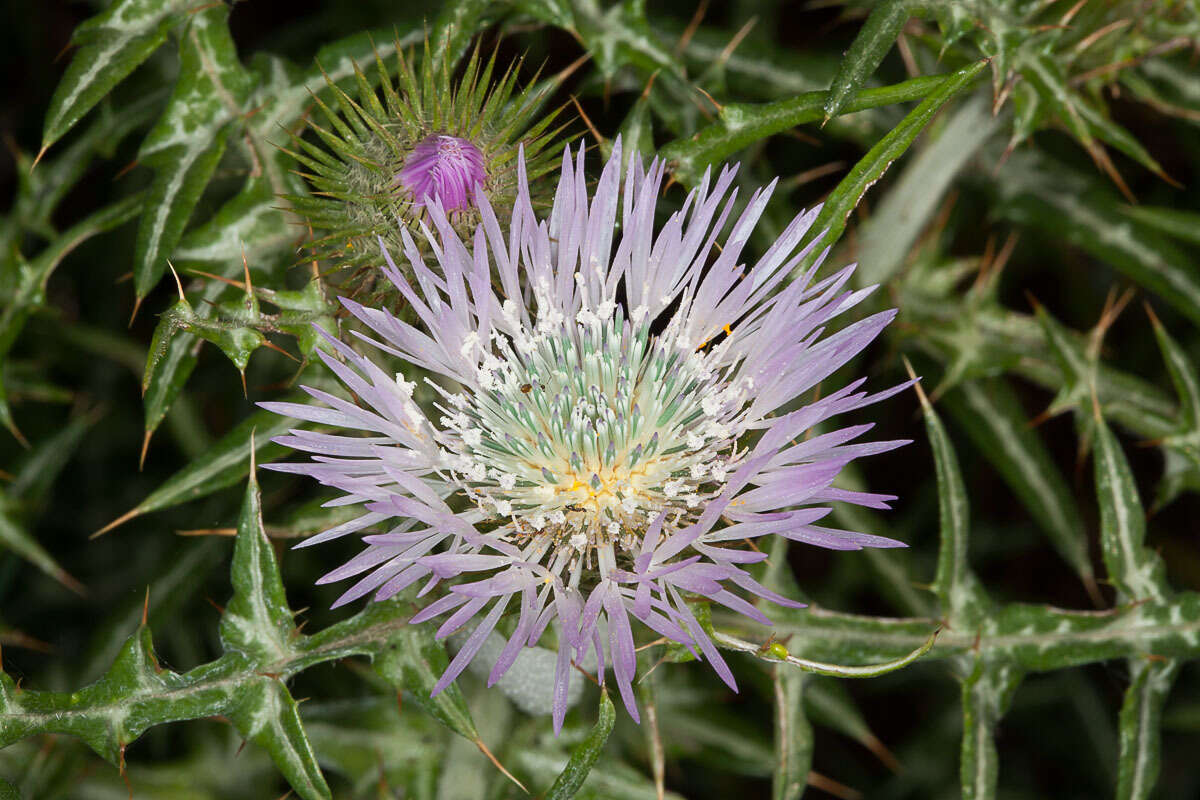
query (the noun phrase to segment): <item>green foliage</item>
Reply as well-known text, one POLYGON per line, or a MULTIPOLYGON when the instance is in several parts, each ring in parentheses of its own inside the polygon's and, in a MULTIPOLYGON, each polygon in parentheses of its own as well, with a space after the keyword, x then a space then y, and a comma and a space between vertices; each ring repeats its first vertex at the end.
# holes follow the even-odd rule
POLYGON ((1200 88, 1189 53, 1200 39, 1196 2, 993 0, 851 0, 832 12, 767 2, 694 17, 695 5, 587 0, 448 0, 435 8, 330 3, 266 25, 239 3, 117 0, 77 26, 62 73, 16 136, 12 202, 0 227, 0 549, 0 799, 136 797, 253 800, 290 791, 299 798, 493 797, 633 798, 758 796, 795 800, 813 786, 890 797, 940 797, 957 781, 962 797, 1190 797, 1199 787, 1177 730, 1195 715, 1200 644, 1200 580, 1190 525, 1200 484, 1200 277, 1200 207, 1185 189, 1200 176, 1200 88), (686 648, 639 640, 640 730, 590 683, 556 739, 547 720, 468 674, 431 698, 449 656, 430 626, 407 627, 417 591, 349 614, 326 611, 333 596, 313 583, 335 556, 276 548, 350 520, 349 512, 283 476, 257 478, 255 467, 287 454, 273 439, 303 425, 249 405, 268 398, 307 402, 297 385, 324 386, 317 329, 352 331, 335 297, 372 281, 376 235, 395 236, 393 218, 412 210, 388 188, 408 146, 433 130, 491 137, 499 190, 510 188, 515 144, 523 141, 536 187, 573 136, 663 157, 674 182, 690 188, 722 163, 739 161, 742 192, 781 178, 751 247, 761 252, 796 211, 823 199, 806 268, 828 247, 827 265, 860 262, 853 281, 901 313, 882 346, 851 367, 878 389, 902 380, 901 353, 913 361, 922 389, 869 412, 888 436, 918 440, 862 474, 847 469, 838 486, 900 494, 895 513, 837 508, 833 524, 905 540, 910 550, 819 555, 775 541, 759 579, 810 607, 765 610, 777 624, 768 631, 704 603, 695 613, 728 657, 742 691, 736 703, 686 648), (1150 320, 1122 310, 1133 291, 1144 296, 1150 320), (228 585, 219 562, 232 549, 228 585), (1051 715, 1063 740, 1044 735, 1051 715))

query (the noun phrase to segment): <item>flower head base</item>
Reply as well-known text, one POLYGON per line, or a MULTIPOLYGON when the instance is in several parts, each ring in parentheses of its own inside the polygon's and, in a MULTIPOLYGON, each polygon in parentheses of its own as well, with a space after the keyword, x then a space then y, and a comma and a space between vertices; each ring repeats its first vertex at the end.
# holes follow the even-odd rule
POLYGON ((476 187, 484 183, 487 177, 483 155, 469 140, 444 134, 433 134, 419 141, 405 159, 402 169, 396 175, 393 181, 409 193, 414 207, 423 207, 428 200, 438 199, 445 211, 460 211, 471 205, 476 187))
POLYGON ((793 255, 817 212, 797 216, 752 268, 738 258, 774 187, 756 191, 741 214, 734 216, 733 169, 704 180, 656 234, 653 217, 665 167, 631 157, 623 182, 619 141, 589 198, 581 149, 575 161, 567 152, 549 219, 536 217, 523 171, 505 235, 484 191, 474 192, 481 224, 465 244, 437 200, 428 204, 438 270, 429 268, 408 231, 401 232, 411 283, 385 250, 387 276, 415 312, 421 327, 405 324, 386 311, 343 300, 350 313, 369 329, 359 340, 430 375, 432 402, 418 402, 418 385, 331 336, 325 362, 360 400, 359 405, 311 388, 308 393, 326 405, 263 404, 279 413, 347 429, 349 436, 296 431, 276 441, 313 454, 314 461, 275 467, 310 476, 345 493, 339 504, 360 504, 363 516, 307 540, 306 545, 373 528, 386 531, 362 537, 367 549, 321 582, 362 576, 338 603, 373 594, 378 600, 420 582, 419 597, 441 590, 411 622, 447 615, 437 634, 446 637, 482 614, 434 691, 443 689, 466 667, 505 613, 514 615, 514 629, 490 674, 495 681, 556 622, 558 661, 554 709, 556 727, 563 722, 571 664, 595 653, 602 680, 609 665, 631 715, 638 715, 631 688, 636 667, 634 619, 705 659, 732 688, 734 678, 690 606, 701 598, 767 624, 769 620, 745 595, 798 606, 756 582, 742 567, 766 556, 739 543, 770 535, 836 549, 898 545, 893 540, 818 526, 833 501, 885 508, 889 497, 834 488, 840 468, 856 457, 890 450, 903 442, 851 443, 872 426, 859 425, 803 438, 815 425, 890 395, 859 392, 861 380, 804 406, 799 400, 872 341, 894 314, 877 313, 826 336, 826 326, 870 292, 846 290, 850 268, 814 283, 815 269, 793 280, 791 274, 813 245, 793 255), (613 247, 619 212, 622 235, 613 247))
POLYGON ((469 236, 480 221, 473 197, 480 187, 495 212, 506 216, 517 196, 516 164, 518 150, 524 148, 528 175, 533 179, 553 169, 556 158, 557 112, 541 110, 557 81, 551 79, 517 91, 519 61, 494 80, 495 56, 482 60, 477 49, 471 54, 458 80, 454 78, 458 54, 432 53, 428 41, 417 66, 399 41, 395 42, 396 68, 390 71, 377 53, 378 90, 355 65, 358 90, 353 95, 329 78, 333 107, 318 96, 315 102, 325 121, 309 120, 310 135, 296 135, 287 152, 305 166, 312 193, 287 198, 318 234, 311 246, 316 256, 356 268, 380 265, 378 238, 391 250, 401 250, 400 227, 417 230, 428 221, 427 200, 437 198, 459 236, 469 236))

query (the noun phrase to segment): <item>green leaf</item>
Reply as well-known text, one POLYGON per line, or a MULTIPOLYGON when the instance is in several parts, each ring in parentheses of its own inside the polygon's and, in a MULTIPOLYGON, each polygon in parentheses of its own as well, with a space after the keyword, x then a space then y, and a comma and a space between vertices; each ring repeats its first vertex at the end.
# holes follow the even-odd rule
POLYGON ((296 238, 296 231, 289 227, 286 216, 280 209, 280 199, 267 176, 250 177, 239 193, 229 200, 210 218, 184 235, 174 252, 175 264, 235 264, 240 268, 243 255, 256 267, 282 251, 290 250, 296 238))
MULTIPOLYGON (((722 106, 719 120, 702 129, 693 136, 668 143, 660 151, 660 156, 670 164, 672 173, 681 184, 690 187, 696 185, 707 167, 720 163, 733 154, 761 139, 802 124, 818 121, 821 117, 821 107, 828 93, 816 91, 801 94, 789 99, 759 104, 742 104, 732 103, 722 106)), ((942 87, 946 79, 941 76, 915 78, 892 86, 864 90, 847 108, 845 113, 919 99, 942 87)))
POLYGON ((180 76, 165 110, 142 144, 139 160, 157 168, 147 205, 150 211, 142 220, 135 249, 134 284, 138 299, 145 297, 162 276, 192 212, 223 155, 227 139, 242 114, 253 87, 253 76, 240 64, 228 26, 229 8, 221 3, 193 13, 180 45, 180 76))
POLYGON ((874 678, 901 669, 916 661, 932 650, 941 629, 937 628, 920 644, 913 650, 889 661, 861 666, 848 666, 816 661, 792 655, 781 645, 764 648, 721 631, 713 632, 713 642, 724 648, 753 655, 763 661, 778 664, 787 664, 798 667, 801 671, 840 678, 874 678))
POLYGON ((1096 442, 1095 455, 1095 483, 1101 515, 1101 543, 1104 560, 1111 582, 1126 600, 1165 600, 1169 594, 1165 578, 1165 569, 1160 558, 1145 547, 1145 516, 1131 470, 1118 441, 1102 418, 1097 413, 1095 421, 1096 442))
POLYGON ((396 630, 379 649, 372 662, 377 672, 396 688, 406 690, 423 709, 448 728, 468 740, 479 743, 480 737, 461 691, 456 683, 452 683, 436 696, 431 696, 432 690, 450 663, 443 643, 435 638, 432 630, 426 626, 404 626, 396 630))
POLYGON ((574 749, 566 766, 545 795, 545 800, 567 800, 573 797, 580 789, 604 748, 615 724, 615 708, 606 690, 601 693, 598 720, 586 738, 574 749))
POLYGON ((806 680, 803 689, 803 700, 807 719, 814 724, 830 728, 857 741, 872 752, 891 769, 897 770, 898 764, 895 757, 871 730, 859 707, 841 681, 819 676, 806 680))
POLYGON ((920 4, 907 0, 881 0, 872 9, 860 31, 840 62, 838 70, 831 84, 827 99, 822 105, 825 122, 839 115, 856 96, 895 42, 907 21, 920 4))
POLYGON ((1067 128, 1100 166, 1128 193, 1108 158, 1094 140, 1099 139, 1118 149, 1161 177, 1165 177, 1163 169, 1134 136, 1101 113, 1080 94, 1069 87, 1066 77, 1053 55, 1043 53, 1030 58, 1022 59, 1021 74, 1029 80, 1048 107, 1054 111, 1067 128))
POLYGON ((1157 231, 1193 244, 1200 245, 1200 214, 1193 211, 1173 208, 1140 205, 1122 207, 1123 212, 1144 225, 1157 231))
POLYGON ((133 195, 98 210, 70 228, 49 245, 31 262, 22 264, 19 268, 16 287, 6 306, 0 313, 0 358, 7 353, 18 336, 30 314, 45 302, 45 287, 54 271, 67 255, 86 240, 100 233, 111 230, 132 219, 141 212, 144 198, 140 195, 133 195))
POLYGON ((1124 207, 1090 181, 1043 158, 1019 159, 1015 154, 1007 166, 1009 179, 995 184, 1004 201, 994 207, 997 215, 1010 221, 1040 229, 1081 249, 1125 274, 1145 288, 1158 294, 1194 322, 1200 325, 1200 280, 1191 257, 1172 242, 1124 212, 1124 207))
POLYGON ((903 265, 920 233, 925 229, 954 178, 988 140, 998 124, 997 118, 992 115, 986 97, 978 94, 956 109, 944 126, 907 165, 873 213, 861 226, 856 279, 860 285, 885 284, 903 265))
POLYGON ((287 449, 270 441, 272 437, 279 436, 293 428, 302 427, 303 423, 261 409, 252 414, 228 432, 200 457, 192 461, 166 481, 135 507, 93 535, 98 536, 136 517, 202 497, 234 484, 247 475, 252 443, 256 459, 260 463, 271 461, 285 454, 287 449))
POLYGON ((147 295, 166 271, 167 263, 192 213, 224 154, 227 130, 222 130, 205 139, 204 145, 191 148, 173 148, 170 152, 170 161, 159 168, 147 193, 146 204, 149 212, 142 217, 135 246, 134 283, 139 301, 147 295))
POLYGON ((968 547, 970 527, 969 505, 957 457, 943 424, 922 390, 918 390, 927 432, 935 463, 938 496, 940 540, 937 567, 932 589, 940 601, 944 611, 958 627, 974 627, 986 609, 987 601, 977 580, 970 569, 968 547))
MULTIPOLYGON (((827 247, 837 241, 844 230, 846 220, 859 203, 865 193, 909 147, 917 136, 952 98, 972 83, 986 65, 987 61, 979 61, 939 79, 939 84, 898 124, 875 144, 853 167, 826 199, 806 238, 810 242, 819 234, 827 247)), ((812 253, 797 266, 797 270, 804 270, 819 257, 824 248, 814 248, 812 253)), ((860 99, 869 93, 863 92, 860 99)))
MULTIPOLYGON (((165 90, 147 92, 131 102, 122 103, 119 112, 115 111, 112 103, 104 103, 95 119, 55 155, 44 158, 34 167, 32 157, 21 152, 17 153, 16 176, 19 185, 9 221, 26 230, 35 232, 48 240, 53 240, 59 234, 52 218, 64 196, 75 187, 91 167, 97 157, 108 159, 113 157, 118 146, 134 131, 145 127, 160 109, 166 96, 165 90)), ((0 243, 5 251, 12 249, 5 235, 0 232, 0 243)), ((1 264, 7 252, 0 256, 1 264)))
POLYGON ((1146 800, 1150 798, 1159 772, 1161 756, 1161 736, 1163 707, 1179 670, 1180 664, 1174 661, 1150 661, 1135 658, 1130 660, 1131 682, 1125 693, 1119 719, 1120 749, 1118 760, 1117 800, 1146 800))
POLYGON ((7 391, 5 387, 5 382, 3 366, 3 362, 0 360, 0 422, 22 445, 28 445, 17 426, 8 402, 7 391))
POLYGON ((173 319, 164 316, 155 329, 142 383, 144 414, 145 443, 158 427, 188 380, 198 360, 198 343, 191 337, 180 335, 173 319))
MULTIPOLYGON (((297 635, 272 547, 263 528, 261 502, 252 453, 248 480, 240 517, 231 572, 234 593, 221 618, 220 637, 226 652, 239 653, 250 664, 258 667, 285 662, 293 655, 292 642, 297 635)), ((331 794, 301 724, 297 704, 277 675, 263 675, 242 683, 237 689, 229 716, 242 735, 264 747, 297 793, 304 798, 330 798, 331 794)))
POLYGON ((161 699, 186 685, 183 678, 159 666, 154 652, 150 630, 142 625, 126 642, 113 664, 102 679, 77 692, 44 692, 18 689, 8 674, 0 673, 0 747, 38 733, 60 733, 78 737, 97 753, 113 764, 120 764, 123 748, 154 724, 222 713, 223 692, 214 691, 164 704, 161 699))
POLYGON ((998 756, 994 739, 995 727, 1011 704, 1013 695, 1023 676, 1022 671, 1010 665, 986 663, 981 660, 972 674, 964 681, 962 689, 963 723, 960 769, 963 800, 991 800, 995 798, 999 771, 998 756))
POLYGON ((20 501, 23 506, 40 506, 45 503, 53 484, 70 459, 74 455, 87 431, 97 422, 104 411, 92 411, 75 415, 57 431, 35 445, 19 462, 7 490, 11 497, 20 501))
POLYGON ((776 764, 772 780, 772 800, 797 800, 803 792, 811 766, 814 740, 811 726, 805 716, 803 703, 804 685, 807 676, 801 672, 776 666, 773 677, 774 688, 776 764))
POLYGON ((75 125, 88 111, 164 43, 171 27, 188 4, 182 0, 117 0, 102 13, 86 21, 76 29, 71 43, 80 46, 53 95, 44 124, 42 146, 43 152, 75 125))
POLYGON ((0 493, 0 547, 7 549, 24 559, 52 578, 77 592, 82 592, 82 585, 62 568, 57 562, 41 545, 16 519, 9 511, 10 502, 4 494, 0 493))
POLYGON ((602 76, 610 81, 622 66, 631 64, 647 75, 661 69, 666 77, 682 78, 684 72, 682 64, 671 50, 664 46, 646 18, 644 2, 625 2, 603 6, 596 0, 573 0, 571 5, 575 26, 573 32, 585 45, 602 76))
POLYGON ((1155 315, 1150 314, 1158 345, 1180 403, 1180 426, 1185 431, 1193 431, 1200 427, 1200 378, 1191 360, 1155 315))
POLYGON ((242 735, 265 749, 297 795, 306 800, 331 800, 332 794, 320 770, 316 755, 309 742, 300 718, 297 704, 280 679, 263 676, 255 680, 245 681, 237 690, 228 716, 242 735))
POLYGON ((942 397, 944 406, 967 433, 976 447, 995 467, 1061 556, 1077 573, 1091 592, 1095 592, 1095 579, 1087 548, 1087 535, 1082 518, 1071 490, 1041 439, 1029 425, 1023 409, 1008 382, 998 378, 985 378, 961 383, 942 397))
MULTIPOLYGON (((944 627, 926 658, 945 658, 970 654, 993 661, 1009 660, 1028 671, 1048 671, 1096 661, 1147 655, 1186 659, 1200 657, 1200 593, 1176 593, 1171 604, 1146 603, 1122 606, 1105 613, 1059 609, 1043 605, 1014 603, 994 609, 979 628, 944 627)), ((929 640, 929 631, 939 623, 935 618, 885 618, 841 613, 811 605, 804 610, 773 610, 771 633, 788 642, 789 649, 811 659, 860 663, 885 658, 902 659, 929 640)), ((721 629, 745 631, 747 635, 762 635, 762 629, 725 612, 716 619, 721 629)), ((758 647, 746 641, 738 649, 757 654, 758 647)))
POLYGON ((261 502, 252 453, 251 465, 239 521, 231 572, 234 593, 221 619, 220 634, 225 650, 242 653, 251 663, 264 664, 286 660, 292 654, 290 643, 296 632, 273 550, 263 527, 261 502))
POLYGON ((434 20, 430 34, 431 52, 435 59, 440 59, 449 54, 450 59, 447 63, 451 68, 466 51, 468 45, 475 34, 488 25, 485 13, 491 5, 491 0, 451 0, 444 4, 434 20))

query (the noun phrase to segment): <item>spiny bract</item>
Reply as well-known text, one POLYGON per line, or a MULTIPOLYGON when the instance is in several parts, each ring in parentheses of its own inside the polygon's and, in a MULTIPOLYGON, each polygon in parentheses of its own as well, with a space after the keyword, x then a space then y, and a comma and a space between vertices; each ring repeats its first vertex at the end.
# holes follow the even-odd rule
POLYGON ((420 596, 437 596, 411 620, 415 624, 449 613, 437 634, 442 638, 483 615, 434 690, 441 691, 464 669, 507 611, 516 624, 490 675, 493 682, 556 621, 558 663, 553 716, 561 726, 572 659, 580 663, 594 650, 602 678, 609 664, 631 715, 638 716, 631 688, 637 662, 630 616, 708 661, 732 688, 734 678, 691 607, 697 599, 716 602, 762 623, 770 620, 732 588, 788 606, 799 605, 760 585, 742 567, 766 558, 750 541, 768 535, 835 549, 898 545, 894 540, 818 526, 835 500, 882 508, 892 498, 832 487, 847 461, 896 447, 903 442, 849 443, 872 428, 868 423, 805 437, 818 423, 891 395, 859 392, 863 379, 807 404, 800 400, 874 339, 895 313, 877 313, 826 336, 824 327, 871 292, 846 290, 852 267, 814 283, 815 270, 788 280, 810 247, 794 255, 817 210, 796 217, 757 263, 748 270, 738 259, 775 186, 756 191, 719 246, 736 201, 733 167, 705 179, 655 235, 655 213, 665 165, 631 157, 623 183, 619 140, 589 198, 581 146, 576 161, 567 151, 549 219, 537 218, 520 161, 517 199, 504 231, 485 191, 474 192, 482 223, 464 243, 436 199, 427 206, 433 224, 428 243, 440 269, 430 269, 407 229, 400 232, 413 280, 406 278, 385 248, 386 274, 419 318, 419 329, 382 310, 343 300, 348 311, 371 332, 353 334, 390 363, 386 368, 330 334, 324 360, 359 403, 315 389, 306 390, 328 407, 265 402, 274 412, 345 430, 340 435, 296 430, 276 441, 313 455, 313 461, 273 467, 308 475, 345 493, 336 503, 361 505, 363 515, 304 542, 307 546, 371 528, 387 532, 363 535, 366 551, 320 579, 325 583, 367 573, 337 603, 372 594, 380 600, 421 580, 420 596), (422 406, 416 400, 418 370, 437 398, 422 406))
POLYGON ((395 83, 381 56, 376 53, 377 90, 355 64, 356 90, 354 96, 330 79, 328 83, 337 111, 317 97, 315 103, 325 119, 324 125, 310 119, 309 126, 325 147, 296 135, 288 152, 308 169, 306 175, 314 194, 287 198, 318 234, 312 246, 317 255, 340 265, 375 267, 381 263, 376 239, 382 237, 390 249, 401 248, 400 227, 420 228, 428 197, 438 197, 457 232, 468 237, 480 220, 473 198, 478 184, 496 212, 506 215, 516 198, 517 149, 524 148, 527 173, 533 181, 554 168, 561 127, 553 127, 559 111, 543 111, 554 82, 532 82, 518 92, 519 59, 493 82, 496 53, 484 62, 476 48, 456 80, 454 56, 432 52, 427 41, 419 66, 397 41, 395 83))

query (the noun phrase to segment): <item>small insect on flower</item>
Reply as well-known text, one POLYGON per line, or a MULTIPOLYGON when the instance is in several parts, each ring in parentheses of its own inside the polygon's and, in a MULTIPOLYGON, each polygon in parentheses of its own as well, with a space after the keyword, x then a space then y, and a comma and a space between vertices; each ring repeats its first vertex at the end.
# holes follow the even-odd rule
POLYGON ((313 455, 313 462, 275 465, 344 492, 337 504, 359 504, 363 515, 303 542, 303 547, 371 529, 364 552, 320 579, 322 583, 363 576, 337 601, 339 605, 370 594, 381 600, 421 581, 420 597, 433 598, 410 622, 445 617, 436 634, 442 638, 479 619, 434 690, 441 691, 463 671, 505 614, 512 614, 511 633, 491 672, 492 683, 509 669, 521 648, 541 642, 553 622, 558 657, 553 706, 556 730, 563 722, 571 665, 595 654, 601 680, 610 668, 631 716, 638 717, 632 692, 638 639, 664 637, 688 647, 735 689, 734 677, 692 607, 709 601, 768 625, 770 620, 746 596, 799 606, 756 582, 743 568, 767 557, 749 543, 767 535, 834 549, 897 546, 896 540, 820 526, 833 501, 884 509, 891 497, 834 488, 835 476, 852 459, 893 449, 904 442, 851 443, 873 426, 864 423, 804 438, 818 423, 892 395, 903 386, 870 396, 860 380, 807 404, 799 400, 872 341, 895 314, 880 312, 826 335, 832 319, 857 305, 871 290, 848 290, 849 267, 816 281, 816 266, 794 279, 792 273, 814 245, 795 253, 817 210, 796 217, 752 268, 738 262, 775 185, 758 190, 736 216, 733 167, 706 178, 656 233, 654 217, 665 165, 632 157, 622 179, 620 140, 589 197, 582 153, 565 153, 552 210, 544 221, 536 216, 521 169, 516 202, 503 228, 484 192, 474 192, 482 222, 468 242, 461 240, 436 199, 429 206, 438 270, 428 267, 407 229, 400 234, 415 281, 408 280, 385 250, 386 273, 418 316, 420 328, 398 321, 390 312, 342 300, 368 332, 355 332, 355 343, 375 351, 371 357, 326 333, 325 363, 360 401, 356 404, 315 388, 306 391, 324 406, 265 402, 276 413, 344 429, 339 435, 296 430, 276 441, 313 455), (389 358, 426 373, 433 401, 418 405, 413 389, 389 358))

